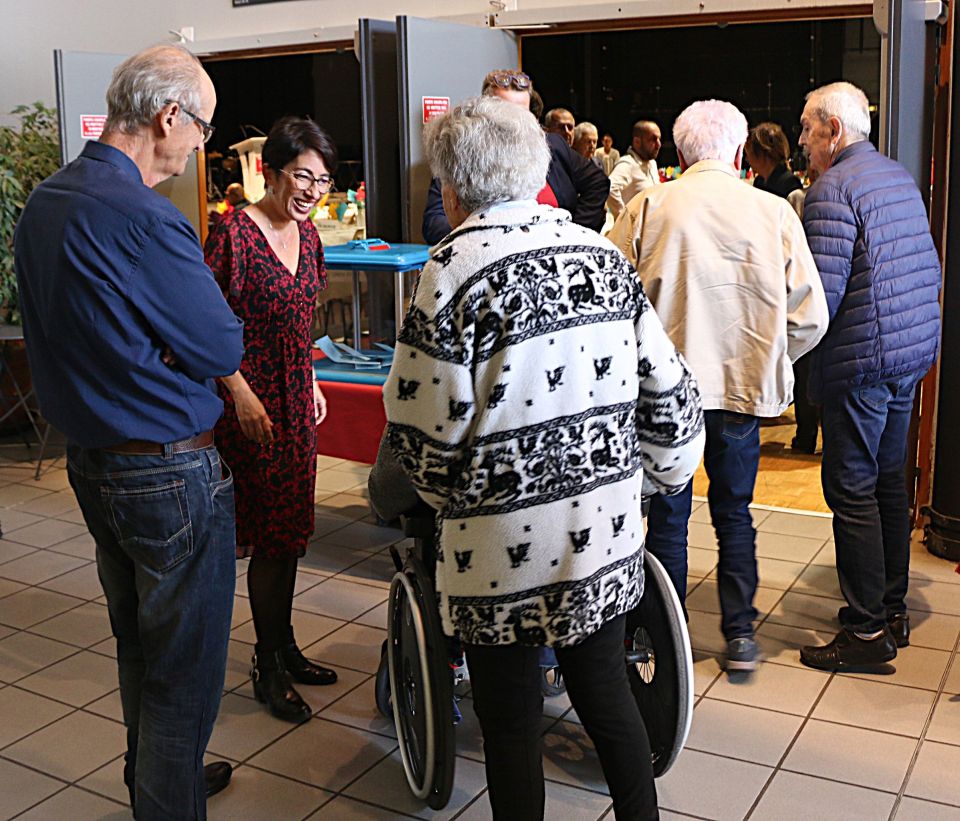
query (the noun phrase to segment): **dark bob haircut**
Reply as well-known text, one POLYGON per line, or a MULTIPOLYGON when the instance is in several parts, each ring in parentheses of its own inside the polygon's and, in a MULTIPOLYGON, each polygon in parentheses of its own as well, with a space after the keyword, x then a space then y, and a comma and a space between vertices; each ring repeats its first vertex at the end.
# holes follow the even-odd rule
POLYGON ((262 149, 262 159, 264 164, 275 171, 279 171, 306 151, 313 150, 320 156, 330 175, 334 174, 338 163, 338 155, 336 147, 329 135, 312 120, 288 115, 275 122, 262 149))

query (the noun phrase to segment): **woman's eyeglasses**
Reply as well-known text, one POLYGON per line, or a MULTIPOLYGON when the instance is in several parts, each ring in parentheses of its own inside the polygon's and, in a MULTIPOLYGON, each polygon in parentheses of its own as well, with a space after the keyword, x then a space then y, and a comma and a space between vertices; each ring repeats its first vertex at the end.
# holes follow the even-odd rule
POLYGON ((205 144, 209 142, 213 135, 216 129, 211 124, 194 113, 186 109, 178 100, 167 99, 164 104, 170 104, 175 103, 180 106, 181 112, 186 115, 199 125, 202 131, 203 141, 205 144))
POLYGON ((316 185, 320 194, 329 192, 334 188, 333 179, 330 175, 326 174, 315 177, 309 172, 302 170, 291 172, 281 169, 281 172, 290 177, 293 181, 295 188, 300 191, 306 192, 316 185))
POLYGON ((528 90, 531 86, 531 79, 525 73, 519 72, 502 70, 492 72, 487 75, 487 82, 501 88, 506 89, 513 87, 519 90, 528 90))

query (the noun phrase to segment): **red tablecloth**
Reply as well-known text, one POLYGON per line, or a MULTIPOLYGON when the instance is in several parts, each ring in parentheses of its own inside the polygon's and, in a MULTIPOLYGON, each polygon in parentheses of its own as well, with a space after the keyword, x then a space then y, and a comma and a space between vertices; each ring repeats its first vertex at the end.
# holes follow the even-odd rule
POLYGON ((371 464, 375 462, 380 440, 386 421, 382 398, 382 386, 321 381, 320 386, 327 400, 328 416, 318 430, 318 454, 371 464))

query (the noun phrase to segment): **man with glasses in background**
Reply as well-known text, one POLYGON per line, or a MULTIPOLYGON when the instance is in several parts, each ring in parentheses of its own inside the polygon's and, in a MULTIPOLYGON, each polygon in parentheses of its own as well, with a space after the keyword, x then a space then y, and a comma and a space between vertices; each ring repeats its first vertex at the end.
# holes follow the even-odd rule
POLYGON ((230 780, 231 765, 219 761, 204 769, 203 756, 217 714, 223 685, 235 583, 234 484, 214 445, 212 431, 224 408, 211 380, 236 372, 243 353, 243 326, 229 308, 204 260, 196 232, 169 200, 149 189, 169 177, 183 174, 191 155, 210 138, 216 97, 212 82, 194 56, 180 46, 160 45, 130 57, 115 70, 107 95, 108 115, 101 140, 88 142, 79 157, 35 189, 16 228, 15 259, 28 356, 43 416, 66 435, 69 478, 96 546, 98 570, 117 644, 120 691, 127 736, 124 777, 138 821, 206 818, 206 799, 230 780))
MULTIPOLYGON (((538 202, 567 210, 571 213, 573 222, 596 231, 602 228, 606 217, 605 204, 609 191, 609 182, 602 170, 591 161, 576 153, 561 134, 547 132, 546 137, 551 156, 544 187, 536 198, 538 202)), ((495 96, 530 110, 534 84, 529 76, 519 71, 505 69, 492 71, 484 78, 481 94, 485 96, 495 96)), ((422 233, 425 241, 433 246, 450 233, 451 227, 444 212, 439 180, 433 179, 429 188, 422 223, 422 233)))

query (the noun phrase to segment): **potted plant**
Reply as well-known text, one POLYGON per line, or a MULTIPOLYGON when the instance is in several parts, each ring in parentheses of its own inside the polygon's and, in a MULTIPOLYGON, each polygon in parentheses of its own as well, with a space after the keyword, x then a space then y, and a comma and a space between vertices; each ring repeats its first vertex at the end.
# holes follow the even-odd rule
POLYGON ((19 125, 0 126, 0 320, 15 323, 19 320, 17 290, 13 260, 13 243, 15 226, 27 198, 34 187, 60 167, 59 136, 56 113, 39 101, 29 105, 20 105, 10 113, 19 119, 19 125))

